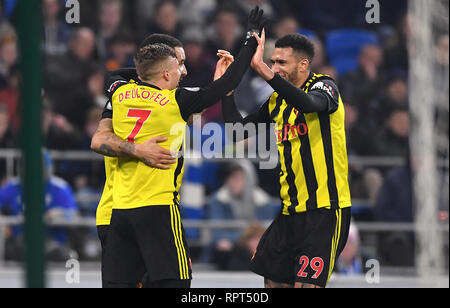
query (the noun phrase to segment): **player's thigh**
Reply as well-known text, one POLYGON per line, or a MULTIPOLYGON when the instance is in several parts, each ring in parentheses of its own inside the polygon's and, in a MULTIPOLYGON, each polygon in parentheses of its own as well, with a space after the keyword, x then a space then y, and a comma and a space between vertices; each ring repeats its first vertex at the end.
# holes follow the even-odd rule
POLYGON ((109 285, 113 284, 118 285, 137 285, 141 280, 145 273, 145 265, 136 241, 135 235, 130 224, 129 218, 130 210, 114 210, 111 221, 110 229, 108 233, 108 238, 105 249, 105 254, 103 267, 105 280, 109 285))
POLYGON ((148 275, 148 280, 152 282, 162 280, 178 279, 183 280, 187 280, 191 279, 191 265, 188 246, 185 237, 178 206, 174 205, 163 205, 159 206, 149 206, 141 208, 134 213, 133 220, 133 226, 136 234, 139 247, 143 257, 148 275))
POLYGON ((318 209, 308 213, 306 236, 302 240, 301 247, 295 257, 295 266, 294 271, 296 287, 309 287, 314 286, 325 287, 330 277, 344 241, 348 235, 347 226, 347 217, 346 212, 340 209, 336 210, 318 209))

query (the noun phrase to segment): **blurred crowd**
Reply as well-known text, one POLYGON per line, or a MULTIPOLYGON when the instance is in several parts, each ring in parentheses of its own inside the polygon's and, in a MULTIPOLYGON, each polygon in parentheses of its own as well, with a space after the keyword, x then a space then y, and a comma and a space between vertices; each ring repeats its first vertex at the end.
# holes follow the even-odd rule
MULTIPOLYGON (((63 0, 42 0, 43 23, 42 34, 44 100, 42 121, 45 147, 50 150, 90 150, 90 140, 96 129, 106 100, 103 90, 105 73, 109 70, 133 66, 133 56, 140 42, 151 33, 166 33, 179 38, 184 44, 188 74, 180 86, 205 86, 213 79, 217 49, 229 50, 236 56, 243 41, 247 12, 256 5, 262 7, 270 21, 267 31, 266 58, 270 56, 277 39, 294 31, 309 36, 314 42, 317 54, 312 65, 313 72, 331 75, 338 83, 345 104, 348 150, 349 156, 409 158, 408 65, 408 40, 412 34, 406 0, 398 1, 380 0, 382 24, 368 24, 365 19, 367 9, 360 0, 333 1, 217 0, 80 0, 81 24, 68 24, 65 18, 67 11, 63 0)), ((272 219, 279 208, 278 199, 277 170, 261 170, 249 162, 222 164, 197 159, 187 161, 182 196, 185 217, 192 219, 272 219)), ((410 160, 405 158, 405 164, 396 168, 373 166, 350 165, 351 190, 354 201, 354 219, 366 221, 412 222, 413 215, 410 160)), ((14 1, 2 0, 0 4, 0 149, 17 148, 20 124, 19 101, 18 38, 15 30, 14 1)), ((78 200, 77 206, 80 216, 94 217, 98 199, 88 197, 102 192, 104 181, 103 161, 63 161, 54 162, 54 173, 70 185, 78 200)), ((261 226, 253 224, 241 234, 221 231, 213 232, 211 245, 200 254, 207 261, 216 260, 222 269, 242 268, 241 261, 253 252, 255 239, 261 235, 261 226)), ((243 115, 254 112, 265 102, 271 93, 270 87, 249 69, 236 93, 238 106, 243 115)), ((448 30, 433 37, 436 69, 448 73, 449 57, 449 35, 448 30)), ((219 104, 202 114, 202 124, 213 122, 223 124, 219 104)), ((4 162, 0 162, 0 180, 7 185, 4 162)), ((199 238, 199 230, 187 229, 191 239, 199 238)), ((352 243, 359 244, 358 234, 352 243)))

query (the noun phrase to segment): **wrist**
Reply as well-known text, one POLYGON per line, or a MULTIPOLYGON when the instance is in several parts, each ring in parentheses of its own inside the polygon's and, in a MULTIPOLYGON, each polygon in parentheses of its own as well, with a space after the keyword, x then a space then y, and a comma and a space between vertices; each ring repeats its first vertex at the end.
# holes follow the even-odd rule
POLYGON ((260 62, 258 62, 255 66, 255 70, 263 79, 267 81, 271 80, 275 77, 275 73, 267 66, 267 64, 262 61, 260 62))

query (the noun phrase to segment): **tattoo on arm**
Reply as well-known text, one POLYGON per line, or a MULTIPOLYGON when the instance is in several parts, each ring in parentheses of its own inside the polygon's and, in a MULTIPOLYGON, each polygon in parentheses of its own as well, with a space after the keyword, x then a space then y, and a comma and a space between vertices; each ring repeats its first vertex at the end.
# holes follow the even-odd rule
POLYGON ((94 151, 102 155, 112 157, 133 157, 135 152, 135 145, 132 143, 122 139, 114 134, 114 132, 111 119, 104 119, 100 121, 99 126, 93 138, 97 142, 93 143, 99 146, 93 147, 94 151))
POLYGON ((98 152, 103 155, 105 156, 112 157, 119 157, 118 153, 111 148, 108 144, 102 144, 98 152))

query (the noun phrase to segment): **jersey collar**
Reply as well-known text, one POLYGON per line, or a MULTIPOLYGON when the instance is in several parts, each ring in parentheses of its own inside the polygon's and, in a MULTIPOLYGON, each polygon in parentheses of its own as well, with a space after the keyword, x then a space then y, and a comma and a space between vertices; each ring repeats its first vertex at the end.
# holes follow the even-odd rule
POLYGON ((141 85, 153 88, 158 90, 162 90, 162 89, 152 84, 147 83, 142 81, 138 79, 136 82, 138 85, 141 85))

